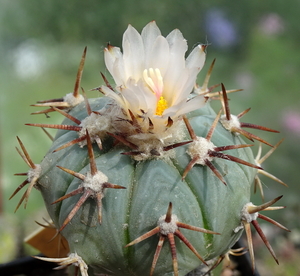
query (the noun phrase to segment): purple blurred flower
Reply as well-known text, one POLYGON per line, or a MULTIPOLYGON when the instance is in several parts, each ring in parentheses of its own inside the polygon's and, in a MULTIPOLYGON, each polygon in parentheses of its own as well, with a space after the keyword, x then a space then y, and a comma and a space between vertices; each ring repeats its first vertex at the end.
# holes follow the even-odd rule
POLYGON ((283 20, 278 14, 274 13, 271 13, 264 16, 263 16, 259 24, 259 28, 264 34, 269 36, 281 34, 284 30, 284 24, 283 20))
POLYGON ((217 8, 214 8, 207 11, 205 18, 205 26, 207 34, 208 40, 215 47, 224 48, 228 48, 237 44, 239 39, 236 28, 233 22, 228 19, 225 14, 222 10, 217 8))
POLYGON ((293 134, 300 136, 300 112, 294 111, 288 111, 284 113, 282 119, 283 117, 283 124, 286 129, 293 134))

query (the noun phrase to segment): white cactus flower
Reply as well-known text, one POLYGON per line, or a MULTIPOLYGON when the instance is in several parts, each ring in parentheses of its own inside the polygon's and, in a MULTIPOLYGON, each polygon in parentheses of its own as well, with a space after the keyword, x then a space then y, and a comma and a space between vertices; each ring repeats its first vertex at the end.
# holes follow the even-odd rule
POLYGON ((154 20, 144 27, 140 35, 135 28, 129 25, 123 36, 123 54, 119 48, 108 45, 104 52, 106 66, 113 78, 116 84, 115 91, 105 86, 100 87, 102 92, 116 101, 130 118, 130 113, 134 115, 138 122, 141 131, 145 133, 149 132, 149 119, 151 126, 151 133, 159 133, 165 130, 169 120, 175 123, 181 115, 199 108, 203 106, 205 102, 205 98, 201 96, 190 98, 198 74, 205 62, 205 45, 199 45, 193 49, 189 55, 185 60, 185 54, 187 50, 187 43, 180 31, 176 29, 171 32, 167 37, 163 37, 154 20))

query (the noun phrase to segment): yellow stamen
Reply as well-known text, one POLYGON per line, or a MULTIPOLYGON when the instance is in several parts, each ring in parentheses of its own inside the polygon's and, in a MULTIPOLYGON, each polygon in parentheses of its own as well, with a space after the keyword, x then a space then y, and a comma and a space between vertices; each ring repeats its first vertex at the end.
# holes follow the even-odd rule
POLYGON ((162 97, 164 96, 161 96, 157 103, 156 112, 155 114, 161 116, 163 114, 164 110, 168 108, 168 106, 167 101, 162 97))

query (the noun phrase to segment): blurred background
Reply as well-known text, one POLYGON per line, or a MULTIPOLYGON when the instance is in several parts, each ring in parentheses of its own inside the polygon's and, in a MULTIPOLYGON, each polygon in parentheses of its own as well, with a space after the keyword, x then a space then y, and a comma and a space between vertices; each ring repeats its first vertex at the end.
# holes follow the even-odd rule
MULTIPOLYGON (((20 137, 34 162, 39 163, 51 142, 41 129, 25 126, 24 123, 57 123, 62 119, 60 114, 51 114, 49 119, 42 115, 29 115, 39 108, 29 106, 39 100, 57 98, 61 97, 73 90, 77 70, 84 46, 88 46, 87 56, 81 85, 87 91, 102 84, 100 71, 109 76, 104 66, 103 51, 107 43, 121 47, 122 35, 129 23, 139 31, 150 21, 155 19, 164 36, 175 28, 180 29, 188 42, 190 50, 199 43, 208 44, 206 66, 200 74, 198 81, 200 85, 212 61, 216 57, 216 64, 211 78, 210 85, 223 82, 227 89, 244 88, 242 92, 230 94, 230 105, 232 114, 237 114, 250 107, 251 111, 243 117, 243 121, 265 126, 279 130, 279 134, 256 131, 251 131, 274 145, 284 137, 284 142, 263 165, 264 169, 288 184, 288 188, 266 177, 261 177, 267 201, 284 194, 278 205, 287 205, 286 209, 267 214, 293 231, 286 233, 269 225, 261 224, 277 254, 281 263, 278 267, 258 238, 255 252, 261 275, 300 275, 297 262, 299 258, 300 233, 299 228, 300 199, 299 184, 300 148, 299 144, 300 136, 300 27, 299 20, 300 0, 281 1, 277 0, 253 1, 246 0, 232 1, 213 0, 209 1, 189 0, 130 0, 116 1, 92 0, 82 1, 38 0, 40 1, 1 0, 0 5, 0 152, 1 156, 0 171, 0 262, 6 262, 19 256, 35 253, 31 248, 22 245, 22 239, 36 228, 35 220, 43 223, 43 217, 47 217, 40 194, 35 189, 31 194, 26 211, 22 206, 14 215, 14 210, 21 196, 21 192, 8 202, 8 199, 17 186, 26 179, 21 176, 13 176, 14 173, 27 172, 28 168, 15 149, 18 144, 15 136, 20 137)), ((253 204, 261 204, 260 194, 255 194, 253 198, 253 204)), ((88 97, 97 97, 98 93, 88 91, 88 97)), ((262 148, 264 155, 270 148, 264 144, 262 148)), ((257 152, 257 141, 253 152, 257 152)))

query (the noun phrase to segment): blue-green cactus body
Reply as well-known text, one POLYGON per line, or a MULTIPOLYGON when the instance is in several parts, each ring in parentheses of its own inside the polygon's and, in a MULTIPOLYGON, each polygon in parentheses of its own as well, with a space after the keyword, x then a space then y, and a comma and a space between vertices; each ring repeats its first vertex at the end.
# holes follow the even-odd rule
MULTIPOLYGON (((170 201, 173 205, 172 213, 177 215, 180 222, 217 232, 222 235, 206 234, 186 229, 179 229, 206 261, 227 252, 240 236, 241 232, 238 228, 241 224, 240 211, 250 198, 250 188, 256 173, 255 169, 227 160, 215 158, 212 162, 225 179, 227 185, 223 184, 208 167, 197 164, 190 170, 183 181, 181 175, 192 158, 186 153, 189 144, 174 148, 174 154, 164 158, 156 157, 136 162, 131 156, 121 154, 131 150, 119 143, 116 144, 111 136, 102 138, 103 150, 99 149, 95 142, 93 146, 97 168, 108 177, 108 182, 126 187, 126 189, 105 189, 105 196, 102 200, 102 223, 97 222, 96 205, 94 198, 89 198, 63 230, 62 233, 69 243, 71 252, 76 252, 93 270, 111 275, 149 275, 151 265, 158 241, 158 236, 154 235, 147 239, 131 246, 125 247, 130 242, 157 226, 158 219, 165 214, 170 201)), ((39 180, 39 186, 50 214, 58 230, 79 199, 81 194, 74 196, 52 205, 54 201, 79 187, 82 181, 56 167, 58 165, 83 174, 90 170, 87 146, 81 147, 77 144, 56 152, 52 152, 62 145, 78 137, 75 131, 59 130, 51 148, 41 164, 43 173, 39 180)), ((216 116, 207 102, 205 107, 186 115, 197 136, 205 137, 216 116)), ((175 237, 179 271, 179 275, 184 275, 199 266, 201 262, 182 241, 175 237)), ((167 239, 166 240, 154 271, 154 275, 173 275, 172 259, 167 239)), ((240 144, 244 142, 237 136, 233 135, 218 124, 211 139, 215 146, 240 144)), ((248 162, 255 163, 250 148, 241 148, 227 152, 248 162)), ((98 111, 112 103, 106 97, 90 100, 92 110, 98 111)), ((71 110, 70 114, 80 120, 84 119, 87 115, 84 103, 71 110)), ((191 139, 188 133, 185 129, 184 142, 191 139)), ((62 124, 75 124, 67 119, 62 124)))

